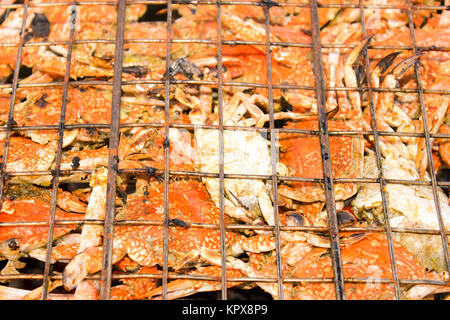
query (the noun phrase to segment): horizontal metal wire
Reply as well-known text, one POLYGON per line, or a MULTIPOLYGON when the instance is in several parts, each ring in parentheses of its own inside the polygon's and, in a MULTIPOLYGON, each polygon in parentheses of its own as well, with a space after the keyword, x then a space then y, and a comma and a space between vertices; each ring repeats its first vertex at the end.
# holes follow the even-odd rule
MULTIPOLYGON (((192 275, 169 272, 168 278, 172 280, 192 280, 217 282, 221 281, 220 277, 201 275, 192 275)), ((162 272, 161 273, 119 274, 112 274, 112 280, 139 279, 151 279, 158 280, 163 277, 162 272)), ((276 283, 279 279, 275 277, 228 277, 226 282, 253 282, 276 283)), ((450 284, 445 281, 422 279, 418 280, 404 279, 399 279, 399 282, 404 285, 417 285, 421 284, 428 285, 447 286, 450 284)), ((282 283, 333 283, 333 278, 283 278, 282 283)), ((23 280, 42 280, 43 278, 42 274, 32 273, 34 274, 6 275, 0 275, 0 280, 14 280, 18 279, 23 280)), ((347 283, 387 283, 385 284, 392 283, 392 280, 384 278, 374 279, 369 277, 367 278, 361 278, 345 277, 344 280, 347 283)), ((62 280, 62 275, 52 275, 49 277, 52 281, 57 280, 62 280)), ((86 277, 86 280, 100 280, 100 276, 92 275, 86 277)))
MULTIPOLYGON (((219 173, 196 171, 174 170, 169 170, 169 176, 174 177, 210 178, 215 178, 219 179, 219 173)), ((148 174, 151 170, 151 175, 156 176, 163 174, 164 170, 151 167, 146 168, 136 168, 118 169, 118 173, 123 174, 148 174)), ((7 170, 7 177, 20 177, 43 176, 53 175, 54 171, 52 170, 34 171, 11 171, 7 170)), ((224 178, 229 179, 269 180, 273 179, 271 175, 243 174, 224 173, 224 178)), ((281 182, 291 182, 324 183, 324 179, 322 178, 301 177, 293 176, 277 176, 277 180, 281 182)), ((386 183, 391 184, 427 186, 431 186, 431 182, 424 180, 394 179, 385 178, 386 183)), ((337 183, 355 183, 359 184, 366 183, 379 183, 379 178, 370 178, 362 177, 360 178, 332 178, 337 183)), ((86 175, 86 181, 88 181, 88 175, 92 173, 92 169, 68 169, 64 170, 60 170, 61 177, 83 174, 86 175)), ((437 181, 437 185, 443 187, 450 187, 450 182, 446 181, 437 181)))
MULTIPOLYGON (((362 8, 371 9, 405 9, 407 8, 406 4, 402 5, 382 4, 364 4, 362 8)), ((204 0, 174 0, 172 4, 217 5, 218 1, 204 0)), ((127 0, 127 6, 143 4, 152 5, 162 5, 167 4, 167 0, 127 0)), ((106 5, 113 6, 117 5, 117 1, 110 1, 96 0, 94 1, 76 1, 76 5, 79 6, 106 5)), ((66 2, 58 2, 36 3, 30 2, 28 7, 68 6, 73 5, 73 2, 68 1, 66 2)), ((324 4, 320 3, 319 8, 349 8, 358 9, 360 5, 351 3, 333 4, 324 4)), ((223 5, 245 5, 260 6, 264 5, 257 1, 242 1, 237 0, 233 1, 219 1, 223 5)), ((444 10, 448 9, 448 6, 442 5, 414 5, 412 10, 444 10)), ((281 2, 277 2, 277 5, 281 7, 290 7, 309 8, 309 4, 292 2, 287 3, 281 2)), ((24 6, 22 4, 0 4, 0 8, 5 8, 16 9, 24 6)))
MULTIPOLYGON (((167 40, 163 39, 131 38, 129 39, 125 38, 124 44, 167 44, 167 40)), ((368 50, 392 50, 413 51, 414 47, 403 45, 369 45, 368 50)), ((282 41, 270 41, 269 44, 274 47, 279 46, 285 48, 289 47, 298 48, 312 48, 312 44, 308 43, 302 43, 282 41)), ((204 44, 215 45, 218 43, 214 40, 202 39, 186 39, 172 39, 170 43, 173 44, 204 44)), ((31 41, 24 43, 23 47, 50 46, 63 45, 67 45, 67 41, 56 40, 52 41, 31 41)), ((227 45, 234 46, 241 45, 264 46, 266 42, 256 41, 232 40, 221 40, 222 45, 227 45)), ((97 43, 104 44, 115 44, 114 40, 108 39, 74 39, 72 44, 93 44, 97 43)), ((450 47, 433 45, 431 46, 417 46, 418 49, 423 52, 450 52, 450 47)), ((334 43, 323 43, 322 46, 323 51, 327 51, 324 49, 333 49, 337 48, 346 49, 352 49, 357 45, 334 43)), ((0 42, 0 49, 3 47, 17 47, 19 43, 13 42, 0 42)))
MULTIPOLYGON (((311 135, 315 136, 319 135, 319 131, 302 129, 288 128, 274 128, 276 129, 241 126, 237 125, 233 126, 229 125, 224 127, 224 130, 235 131, 249 131, 268 132, 275 131, 275 134, 284 133, 296 133, 299 137, 303 135, 311 135)), ((9 130, 18 132, 23 132, 39 130, 55 131, 59 129, 59 126, 55 125, 18 126, 13 124, 10 129, 6 126, 0 126, 0 132, 9 130)), ((169 128, 190 130, 203 129, 219 130, 218 125, 173 123, 169 124, 169 128)), ((329 131, 329 136, 373 136, 375 131, 361 130, 343 130, 341 131, 329 131)), ((110 129, 109 124, 102 124, 87 123, 83 124, 67 124, 63 125, 63 129, 67 130, 97 128, 95 129, 110 129)), ((405 137, 411 137, 424 138, 426 134, 418 132, 399 132, 377 131, 380 136, 405 137)), ((163 128, 165 124, 157 122, 152 122, 148 123, 144 122, 142 123, 121 123, 119 128, 134 128, 138 127, 145 128, 163 128)), ((450 138, 450 134, 442 133, 429 134, 431 138, 442 139, 446 139, 450 138)))
MULTIPOLYGON (((278 132, 290 132, 319 136, 319 131, 292 129, 248 128, 250 127, 205 125, 146 123, 119 124, 119 128, 148 127, 163 128, 183 128, 190 129, 203 128, 227 130, 256 130, 270 132, 274 129, 278 132)), ((112 275, 112 279, 136 279, 140 278, 167 279, 182 279, 216 281, 222 281, 223 277, 212 277, 193 275, 177 274, 170 272, 166 275, 162 272, 157 274, 134 274, 112 275)), ((5 127, 1 127, 0 131, 47 130, 55 130, 85 128, 93 128, 111 129, 111 124, 91 124, 32 126, 20 127, 9 124, 5 127)), ((397 88, 393 89, 362 87, 355 88, 343 87, 328 87, 324 91, 359 91, 420 93, 449 94, 450 90, 410 89, 397 88)), ((258 179, 283 181, 324 183, 324 179, 313 179, 287 176, 228 174, 224 173, 221 179, 258 179)), ((224 82, 222 86, 235 86, 257 88, 316 90, 314 86, 283 85, 236 82, 224 82)), ((284 42, 222 41, 221 45, 255 45, 312 48, 312 44, 284 42)), ((180 43, 194 43, 215 44, 218 42, 209 40, 179 39, 160 40, 154 39, 125 39, 123 43, 159 43, 163 44, 180 43)), ((357 4, 320 4, 319 8, 334 8, 403 9, 408 6, 357 4)), ((426 47, 394 46, 384 46, 369 46, 369 49, 400 50, 416 51, 420 50, 448 52, 450 48, 430 46, 426 47)), ((156 175, 164 172, 170 176, 207 177, 219 178, 219 174, 187 171, 174 171, 165 166, 165 170, 155 170, 156 175)), ((433 235, 449 235, 449 231, 414 228, 391 228, 391 232, 433 235)), ((417 137, 428 138, 450 138, 450 134, 401 133, 375 131, 381 136, 417 137)), ((336 278, 282 278, 281 283, 325 282, 332 283, 336 278)), ((379 183, 379 178, 333 178, 334 183, 379 183)), ((274 226, 232 225, 224 225, 225 230, 274 230, 274 226)), ((429 181, 390 179, 382 179, 387 183, 411 185, 435 186, 429 181)), ((309 231, 326 233, 330 230, 325 227, 294 227, 280 226, 280 231, 309 231)), ((257 278, 251 277, 235 278, 227 277, 226 282, 236 281, 257 282, 279 282, 280 278, 257 278)), ((123 220, 124 221, 113 221, 113 225, 157 225, 164 226, 164 222, 123 220)), ((340 232, 348 231, 361 232, 366 231, 385 232, 385 227, 339 227, 340 232)), ((103 220, 89 220, 83 219, 71 221, 54 221, 54 226, 74 224, 104 224, 103 220)), ((415 284, 425 284, 448 285, 448 282, 431 280, 412 280, 398 279, 400 284, 408 285, 415 284)), ((45 279, 44 275, 32 274, 2 275, 0 280, 17 279, 45 279)), ((45 171, 11 172, 6 170, 6 177, 33 175, 53 175, 53 170, 45 171)), ((216 81, 170 80, 169 84, 206 85, 218 86, 216 81)), ((112 81, 93 80, 70 81, 68 85, 113 85, 112 81)), ((167 80, 136 80, 132 81, 122 81, 121 86, 144 84, 167 84, 167 80)), ((329 131, 329 136, 356 135, 373 135, 374 131, 329 131)), ((18 84, 15 88, 30 88, 62 86, 63 82, 34 84, 18 84)), ((11 226, 48 226, 48 221, 22 223, 0 223, 0 227, 11 226)), ((23 47, 46 45, 66 45, 66 41, 24 42, 23 47)), ((118 1, 78 1, 75 5, 116 5, 118 1)), ((116 40, 98 39, 90 40, 74 40, 72 44, 107 43, 116 43, 116 40)), ((436 6, 414 5, 411 10, 446 10, 448 6, 436 6)), ((374 278, 344 278, 345 283, 374 283, 374 278)), ((191 227, 200 228, 221 229, 222 224, 211 224, 191 223, 191 227)), ((73 1, 66 3, 45 3, 37 4, 29 3, 28 7, 36 7, 72 5, 73 1)), ((221 5, 237 4, 242 5, 261 5, 252 1, 220 1, 221 5)), ((167 1, 135 1, 129 0, 126 5, 149 4, 167 4, 167 1)), ((61 177, 75 173, 84 173, 89 174, 92 170, 62 170, 58 172, 61 177)), ((147 169, 119 169, 118 174, 146 173, 147 169)), ((354 48, 354 45, 340 44, 322 44, 322 48, 354 48)), ((299 7, 310 8, 308 4, 292 3, 279 3, 283 7, 299 7)), ((195 1, 195 4, 218 5, 217 1, 201 1, 195 1)), ((0 5, 0 8, 21 8, 22 4, 0 5)), ((380 283, 396 283, 391 279, 375 279, 380 283)), ((172 4, 191 4, 193 1, 179 1, 173 0, 172 4)), ((450 186, 450 182, 437 181, 436 186, 450 186)), ((17 44, 3 43, 0 47, 18 46, 17 44)), ((2 84, 0 88, 14 88, 14 85, 2 84)), ((59 275, 49 275, 49 279, 62 279, 59 275)), ((100 276, 91 276, 86 278, 99 280, 100 276)))
MULTIPOLYGON (((260 83, 229 81, 224 81, 223 86, 226 87, 238 87, 261 88, 267 88, 267 85, 260 83)), ((171 80, 171 85, 178 85, 182 84, 189 85, 199 85, 216 86, 218 82, 203 80, 171 80)), ((70 81, 70 85, 75 86, 91 86, 112 85, 112 81, 90 80, 84 80, 80 81, 70 81)), ((18 88, 50 87, 63 86, 63 82, 49 82, 47 83, 26 83, 18 84, 18 88)), ((386 88, 373 88, 374 92, 412 93, 419 93, 419 89, 407 88, 394 88, 390 89, 386 88)), ((122 86, 130 86, 144 84, 164 84, 164 80, 130 80, 128 81, 122 81, 122 86)), ((314 87, 310 86, 278 84, 274 84, 272 89, 310 90, 314 90, 314 87)), ((323 90, 327 91, 355 91, 360 92, 367 91, 368 87, 363 86, 359 87, 328 87, 323 90)), ((450 94, 450 90, 428 89, 423 89, 423 93, 428 94, 450 94)), ((11 88, 11 84, 0 84, 0 89, 6 89, 11 88)))
MULTIPOLYGON (((329 231, 327 227, 313 226, 280 226, 280 231, 289 232, 309 232, 327 235, 329 231)), ((231 231, 273 231, 275 227, 268 225, 257 225, 229 224, 225 223, 225 229, 231 231)), ((440 231, 436 229, 416 228, 403 228, 393 227, 391 232, 402 234, 435 235, 440 235, 440 231)), ((116 226, 164 226, 164 222, 155 220, 118 220, 113 223, 116 226)), ((105 222, 99 219, 81 219, 77 220, 55 220, 54 226, 58 226, 87 225, 101 225, 105 222)), ((343 226, 339 227, 339 232, 353 232, 357 233, 362 232, 372 232, 385 233, 385 228, 381 226, 379 227, 370 226, 348 227, 343 226)), ((0 222, 0 227, 13 227, 48 226, 48 221, 33 221, 31 222, 0 222)), ((220 224, 216 224, 198 223, 186 221, 189 225, 189 228, 198 228, 219 230, 221 226, 220 224)), ((177 228, 177 226, 169 225, 169 228, 177 228)), ((445 235, 450 235, 450 231, 445 231, 445 235)))

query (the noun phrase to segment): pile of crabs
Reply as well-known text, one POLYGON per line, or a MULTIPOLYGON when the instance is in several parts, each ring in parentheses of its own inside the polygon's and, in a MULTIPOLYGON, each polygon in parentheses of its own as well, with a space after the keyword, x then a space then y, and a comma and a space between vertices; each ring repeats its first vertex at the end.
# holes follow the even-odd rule
MULTIPOLYGON (((270 41, 305 45, 271 45, 271 78, 268 77, 264 3, 221 6, 221 34, 218 34, 216 5, 173 5, 172 39, 200 39, 204 42, 178 41, 170 45, 170 68, 166 70, 166 38, 165 10, 156 11, 149 5, 127 4, 121 92, 119 159, 112 256, 114 281, 110 293, 111 299, 162 299, 164 290, 160 282, 164 262, 169 265, 168 300, 221 289, 221 282, 179 277, 175 275, 211 276, 220 280, 224 253, 226 268, 227 286, 248 289, 258 287, 276 299, 281 297, 277 281, 256 281, 259 277, 276 279, 280 268, 284 279, 304 279, 282 283, 283 299, 334 299, 333 268, 325 203, 317 105, 314 82, 310 10, 305 6, 289 6, 289 0, 269 3, 270 41), (164 225, 166 209, 169 215, 167 262, 164 258, 164 225), (222 46, 222 71, 218 65, 217 36, 227 41, 222 46), (236 226, 224 231, 225 252, 221 252, 220 223, 236 226), (170 183, 166 187, 161 175, 169 162, 170 183), (287 89, 275 88, 269 98, 267 81, 287 89), (225 175, 222 200, 219 173, 222 167, 225 175), (166 133, 169 139, 168 160, 164 154, 166 133), (173 80, 167 98, 164 80, 173 80), (225 127, 222 135, 218 128, 220 113, 225 127), (146 21, 149 12, 162 21, 146 21), (282 226, 278 239, 271 226, 282 226), (219 96, 218 77, 225 83, 219 96), (165 186, 168 192, 168 209, 165 204, 165 186), (165 121, 169 121, 169 132, 164 131, 165 121), (277 266, 277 252, 281 257, 281 266, 277 266), (161 41, 136 41, 132 39, 152 39, 161 41), (241 276, 255 281, 238 281, 241 276)), ((450 133, 449 94, 443 94, 450 82, 450 61, 448 49, 450 45, 450 11, 418 8, 411 13, 415 40, 420 52, 404 49, 413 45, 406 1, 396 0, 383 9, 365 7, 363 22, 358 7, 319 7, 325 88, 349 87, 355 90, 328 90, 326 98, 327 120, 333 178, 344 180, 333 183, 337 218, 340 229, 340 249, 344 279, 363 279, 345 282, 346 299, 396 299, 389 242, 383 227, 387 224, 399 231, 392 233, 392 246, 401 299, 421 299, 448 292, 448 274, 436 206, 436 199, 444 228, 450 229, 450 207, 446 190, 430 188, 431 175, 450 166, 450 140, 431 138, 431 165, 424 138, 423 114, 430 134, 450 133), (385 208, 379 182, 355 183, 357 178, 380 178, 380 168, 385 179, 410 180, 429 183, 387 183, 385 208), (374 131, 374 126, 385 134, 378 135, 357 133, 374 131), (418 80, 426 92, 422 98, 417 92, 418 80), (404 232, 409 228, 426 229, 421 233, 404 232), (370 84, 374 91, 357 90, 370 84)), ((13 80, 20 40, 23 36, 18 87, 12 101, 11 88, 0 88, 0 123, 18 128, 8 137, 2 130, 0 148, 2 168, 6 173, 0 216, 1 299, 41 299, 43 285, 31 290, 14 287, 13 277, 21 274, 30 260, 47 261, 47 248, 51 248, 51 276, 47 299, 98 299, 103 258, 103 224, 106 202, 112 86, 104 81, 113 80, 116 22, 115 6, 80 4, 75 8, 75 29, 71 30, 72 6, 37 6, 44 0, 30 0, 26 13, 22 7, 1 11, 0 42, 12 44, 0 48, 0 77, 5 84, 13 80), (58 131, 47 127, 60 123, 64 92, 60 83, 65 77, 67 56, 71 57, 69 79, 78 80, 67 87, 59 182, 51 243, 48 229, 52 207, 52 173, 57 164, 58 131), (73 30, 75 41, 69 54, 68 37, 73 30)), ((350 1, 322 0, 320 4, 357 3, 350 1)), ((415 4, 441 5, 441 1, 411 1, 415 4)), ((364 1, 375 6, 388 1, 364 1)))

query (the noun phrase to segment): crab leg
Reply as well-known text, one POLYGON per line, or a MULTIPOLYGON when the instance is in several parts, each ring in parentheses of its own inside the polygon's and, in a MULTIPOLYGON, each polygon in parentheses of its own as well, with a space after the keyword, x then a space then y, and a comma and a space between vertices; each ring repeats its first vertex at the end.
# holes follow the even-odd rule
MULTIPOLYGON (((29 292, 20 299, 24 300, 37 300, 41 298, 43 290, 43 286, 41 286, 29 292)), ((60 280, 56 280, 54 281, 49 283, 48 288, 48 292, 50 292, 57 288, 58 287, 60 287, 62 283, 61 282, 60 280)))
POLYGON ((442 293, 446 293, 450 292, 450 286, 430 285, 416 285, 407 291, 406 296, 409 299, 415 300, 419 300, 424 298, 429 295, 434 294, 442 293))
MULTIPOLYGON (((168 283, 167 287, 168 299, 175 299, 191 295, 200 292, 216 291, 221 289, 221 282, 219 281, 177 279, 168 283)), ((222 272, 221 267, 215 266, 208 266, 206 267, 200 267, 188 274, 192 275, 213 276, 220 277, 222 272)), ((139 297, 140 298, 162 295, 162 286, 150 291, 139 297)), ((243 277, 243 275, 239 270, 227 268, 227 278, 243 277)), ((230 288, 242 284, 239 282, 227 282, 227 287, 230 288)))
MULTIPOLYGON (((375 115, 379 129, 390 132, 394 132, 393 127, 397 127, 397 132, 415 132, 415 127, 414 122, 407 116, 403 110, 394 104, 394 93, 390 92, 383 92, 376 95, 374 98, 376 105, 375 115)), ((400 138, 395 136, 387 137, 382 136, 380 140, 381 151, 385 157, 389 156, 398 157, 409 153, 403 142, 409 143, 414 140, 410 138, 400 138)), ((384 78, 381 84, 382 88, 394 89, 397 83, 397 79, 415 62, 420 55, 414 55, 399 62, 384 78)), ((371 75, 372 84, 376 87, 380 87, 380 79, 383 74, 390 66, 394 61, 399 53, 392 53, 379 61, 373 71, 371 75)))
MULTIPOLYGON (((74 288, 89 274, 96 273, 102 269, 102 257, 103 249, 100 245, 99 247, 88 247, 82 252, 77 254, 66 266, 63 272, 63 285, 68 291, 74 288)), ((115 236, 113 242, 113 247, 112 262, 113 264, 121 260, 127 253, 126 247, 124 243, 127 237, 115 236)))
MULTIPOLYGON (((91 177, 90 186, 92 189, 87 210, 86 209, 85 219, 97 219, 104 220, 106 200, 107 174, 107 169, 103 167, 94 171, 91 177)), ((83 226, 80 238, 80 243, 78 249, 78 253, 83 252, 86 248, 98 246, 102 242, 103 226, 101 225, 95 225, 85 224, 83 226)), ((96 298, 97 294, 97 291, 94 285, 96 282, 84 280, 78 284, 74 296, 74 300, 83 300, 90 297, 96 298)))
MULTIPOLYGON (((91 177, 90 185, 92 189, 88 206, 85 215, 85 219, 97 219, 101 220, 104 219, 106 200, 107 174, 107 169, 102 167, 94 171, 91 177)), ((95 225, 85 224, 82 229, 80 242, 78 250, 78 253, 83 252, 86 248, 100 245, 101 241, 101 236, 103 232, 103 225, 95 225)))
MULTIPOLYGON (((427 121, 430 133, 433 134, 437 133, 444 122, 447 112, 449 104, 449 100, 448 96, 438 95, 426 96, 425 104, 427 121)), ((419 140, 417 150, 416 165, 418 169, 420 176, 423 177, 427 168, 428 164, 428 158, 426 153, 425 138, 419 140)), ((432 146, 434 139, 430 139, 430 145, 432 146)))

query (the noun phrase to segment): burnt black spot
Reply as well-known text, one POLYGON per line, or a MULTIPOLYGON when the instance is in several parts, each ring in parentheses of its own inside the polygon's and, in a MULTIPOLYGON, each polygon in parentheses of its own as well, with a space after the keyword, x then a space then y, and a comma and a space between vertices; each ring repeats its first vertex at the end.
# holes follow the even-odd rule
POLYGON ((118 164, 119 162, 119 158, 116 154, 114 157, 113 155, 113 160, 112 169, 116 172, 118 173, 119 172, 119 168, 118 164))
POLYGON ((325 181, 327 188, 327 190, 331 190, 331 181, 330 177, 326 176, 325 177, 325 181))
POLYGON ((7 244, 9 249, 12 250, 18 250, 20 247, 17 241, 15 240, 17 239, 11 238, 13 239, 9 239, 7 244))
POLYGON ((83 93, 87 91, 86 90, 85 88, 79 88, 79 91, 83 93))
POLYGON ((117 188, 117 192, 122 201, 123 204, 126 204, 127 202, 127 195, 125 191, 120 188, 117 188))
POLYGON ((301 30, 304 34, 312 37, 312 31, 310 30, 305 29, 301 29, 301 30))
POLYGON ((47 106, 49 104, 51 104, 44 99, 47 98, 47 94, 44 93, 36 102, 36 104, 39 108, 43 108, 47 106))
POLYGON ((86 130, 89 135, 94 136, 97 134, 97 129, 93 127, 87 127, 86 130))
POLYGON ((46 16, 43 14, 35 14, 31 24, 32 30, 32 35, 35 37, 47 37, 50 31, 50 23, 46 16))
POLYGON ((80 157, 77 156, 73 158, 72 161, 72 168, 75 169, 79 168, 80 164, 80 157))
MULTIPOLYGON (((219 72, 217 71, 219 71, 218 67, 216 67, 212 69, 211 70, 209 73, 212 77, 218 78, 219 72)), ((222 66, 223 73, 226 73, 228 70, 228 68, 224 66, 222 66)))
POLYGON ((149 70, 145 67, 141 66, 130 66, 126 67, 123 67, 122 70, 125 73, 132 74, 138 77, 142 77, 146 75, 148 71, 149 70))
POLYGON ((190 224, 180 219, 174 218, 176 219, 170 219, 169 221, 169 225, 172 226, 177 226, 185 228, 189 228, 190 226, 190 224))
MULTIPOLYGON (((147 5, 147 9, 145 13, 138 20, 138 22, 142 22, 163 21, 167 21, 167 10, 163 11, 165 9, 167 9, 167 5, 161 4, 162 5, 152 4, 151 5, 147 5)), ((172 13, 172 19, 175 20, 181 17, 181 15, 175 9, 172 13)), ((195 9, 189 8, 191 9, 191 11, 195 9)))
POLYGON ((152 167, 148 166, 150 167, 146 167, 147 173, 149 176, 153 176, 155 174, 156 170, 156 168, 152 167))
POLYGON ((295 213, 289 213, 287 214, 286 225, 289 226, 305 226, 305 219, 301 214, 295 213))
POLYGON ((170 140, 166 137, 164 141, 163 145, 165 148, 168 147, 166 148, 170 147, 170 140))
POLYGON ((191 62, 185 58, 179 58, 174 61, 169 68, 168 72, 165 73, 164 78, 168 76, 172 78, 176 75, 180 73, 184 75, 190 79, 191 81, 194 77, 194 76, 200 79, 203 79, 203 73, 201 69, 191 62))
POLYGON ((350 213, 346 211, 342 210, 337 210, 336 212, 338 225, 340 226, 344 226, 353 225, 356 221, 355 217, 350 213))
POLYGON ((260 0, 259 3, 261 6, 265 6, 269 8, 270 10, 270 8, 275 6, 279 6, 279 5, 276 1, 270 0, 260 0))

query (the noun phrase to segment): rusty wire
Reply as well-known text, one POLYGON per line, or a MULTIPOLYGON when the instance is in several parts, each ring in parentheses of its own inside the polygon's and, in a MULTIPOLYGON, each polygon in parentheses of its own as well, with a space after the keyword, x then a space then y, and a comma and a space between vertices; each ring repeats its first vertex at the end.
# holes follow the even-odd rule
MULTIPOLYGON (((227 281, 277 282, 279 298, 283 298, 283 284, 291 282, 329 282, 335 285, 337 299, 345 299, 344 282, 366 282, 371 280, 343 277, 340 253, 339 231, 365 231, 383 232, 387 235, 393 279, 379 279, 380 283, 394 283, 396 299, 399 299, 399 285, 420 283, 446 285, 444 281, 422 280, 406 280, 398 278, 392 241, 392 233, 409 233, 441 235, 446 267, 450 271, 447 237, 450 233, 444 229, 436 187, 449 187, 450 183, 436 180, 433 164, 430 140, 434 138, 450 138, 450 134, 429 133, 425 110, 424 93, 450 94, 450 90, 435 90, 422 88, 419 62, 413 65, 417 89, 395 89, 373 88, 368 77, 367 87, 325 87, 322 76, 321 50, 329 48, 354 48, 351 44, 321 44, 318 20, 318 2, 313 0, 308 3, 280 3, 279 6, 294 6, 311 8, 313 43, 270 42, 269 17, 270 7, 253 1, 212 1, 204 0, 194 1, 198 5, 217 5, 218 40, 184 39, 171 39, 172 4, 192 4, 190 0, 144 1, 133 0, 103 1, 75 1, 64 3, 30 3, 26 0, 23 4, 0 5, 0 8, 24 9, 20 43, 0 43, 0 47, 17 47, 17 57, 11 84, 1 84, 0 88, 12 88, 7 125, 0 127, 0 131, 6 132, 3 156, 5 160, 0 173, 0 197, 2 199, 6 181, 10 176, 31 175, 53 175, 50 221, 27 223, 8 223, 0 222, 0 226, 49 225, 49 239, 52 239, 54 226, 77 223, 81 221, 55 221, 55 214, 57 189, 60 177, 76 172, 89 174, 90 170, 60 170, 63 130, 81 128, 110 128, 107 202, 105 220, 82 220, 87 224, 104 224, 103 270, 99 276, 91 276, 87 278, 101 280, 100 298, 109 300, 112 279, 140 278, 148 277, 162 280, 163 299, 167 299, 167 284, 169 279, 191 279, 220 281, 222 286, 222 299, 227 299, 227 281), (118 156, 119 130, 126 127, 147 127, 164 128, 165 139, 168 143, 169 128, 181 128, 192 129, 201 127, 219 130, 219 174, 200 172, 170 170, 168 158, 170 144, 164 143, 165 167, 160 173, 164 173, 164 222, 146 221, 126 221, 114 222, 116 187, 116 176, 121 173, 140 173, 141 169, 127 169, 117 170, 118 156), (216 177, 220 181, 220 222, 217 226, 193 222, 192 227, 220 229, 221 237, 222 277, 214 277, 174 274, 168 270, 169 201, 168 197, 169 181, 172 176, 216 177), (144 80, 122 81, 122 57, 124 43, 166 43, 166 70, 170 67, 170 46, 174 43, 201 43, 218 45, 218 82, 198 80, 174 80, 167 77, 162 80, 144 80), (79 6, 95 4, 110 5, 117 8, 116 40, 100 39, 84 40, 74 39, 75 18, 68 41, 25 42, 24 37, 28 8, 53 5, 79 6), (112 275, 112 259, 114 224, 151 224, 164 226, 163 271, 156 274, 112 275), (272 230, 276 237, 277 278, 227 278, 224 235, 226 230, 245 230, 272 230), (334 278, 292 279, 283 277, 281 267, 280 242, 280 231, 323 231, 330 236, 334 278), (224 225, 224 179, 240 179, 238 178, 271 180, 274 192, 274 202, 275 226, 224 225), (292 227, 280 226, 277 202, 277 183, 284 181, 298 181, 322 183, 326 186, 326 207, 329 219, 329 227, 292 227), (225 174, 223 168, 223 130, 260 130, 270 133, 272 153, 272 174, 268 176, 235 174, 225 174), (385 227, 337 227, 333 182, 375 183, 380 185, 385 222, 385 227), (431 230, 420 228, 394 228, 390 226, 385 186, 390 183, 431 186, 440 230, 431 230), (275 135, 282 132, 291 132, 319 136, 322 150, 324 179, 278 176, 275 167, 275 135), (424 137, 431 174, 431 181, 388 179, 384 177, 378 140, 380 136, 424 137), (353 179, 333 178, 329 156, 329 135, 368 135, 374 137, 379 177, 375 178, 357 178, 353 179), (57 130, 59 136, 56 154, 56 170, 11 172, 7 170, 9 140, 12 132, 33 129, 57 130), (219 126, 208 125, 170 124, 168 120, 169 112, 169 92, 171 84, 214 85, 218 87, 219 126), (403 92, 418 93, 420 101, 424 133, 397 133, 380 131, 376 128, 372 92, 403 92), (252 128, 223 125, 223 103, 222 90, 223 86, 233 86, 268 89, 270 128, 252 128), (13 124, 13 114, 17 88, 34 88, 63 86, 63 96, 61 118, 58 124, 22 127, 13 124), (374 127, 374 131, 328 131, 325 110, 325 95, 326 91, 350 91, 367 92, 374 127), (315 91, 320 118, 318 131, 274 128, 273 89, 298 89, 315 91), (65 111, 68 87, 80 85, 111 85, 113 94, 110 124, 65 124, 65 111), (23 47, 58 44, 68 45, 66 71, 63 82, 19 84, 19 72, 23 47), (165 123, 120 123, 121 86, 137 84, 163 84, 165 88, 165 123), (288 46, 313 49, 316 86, 280 85, 272 84, 270 54, 272 46, 288 46), (222 69, 222 45, 265 45, 267 55, 267 83, 228 82, 223 80, 222 69), (69 80, 72 44, 105 43, 115 44, 115 55, 114 76, 112 81, 94 80, 69 80), (266 42, 227 40, 221 39, 221 6, 229 4, 252 5, 262 5, 265 13, 266 42), (167 5, 167 39, 124 39, 125 7, 133 4, 167 5)), ((319 7, 359 9, 362 29, 365 36, 364 9, 404 9, 407 13, 413 46, 368 46, 368 49, 405 50, 415 53, 422 51, 450 51, 449 47, 422 47, 416 45, 412 10, 447 10, 446 6, 413 5, 410 0, 403 6, 393 5, 369 5, 360 0, 359 3, 323 5, 319 7)), ((43 285, 42 300, 47 298, 49 281, 62 278, 58 275, 50 275, 51 241, 48 241, 44 274, 0 275, 0 280, 21 279, 31 279, 42 280, 43 285)), ((370 72, 367 50, 365 72, 370 72)))

